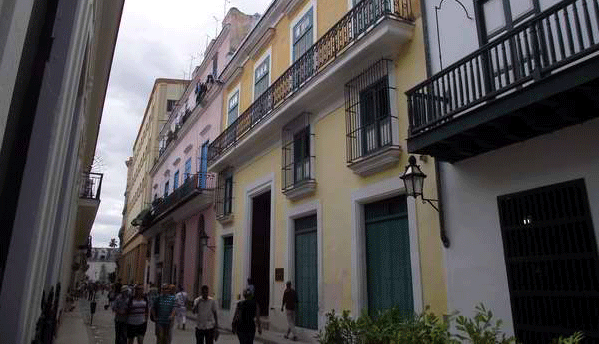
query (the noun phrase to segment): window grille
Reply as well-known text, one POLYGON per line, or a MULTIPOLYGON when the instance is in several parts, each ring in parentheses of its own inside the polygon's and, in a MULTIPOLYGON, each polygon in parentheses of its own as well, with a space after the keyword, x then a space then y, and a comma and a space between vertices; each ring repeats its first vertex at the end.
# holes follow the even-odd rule
POLYGON ((232 213, 233 189, 233 174, 231 169, 227 169, 222 171, 218 174, 218 178, 216 198, 215 202, 216 208, 216 212, 217 218, 221 218, 226 216, 232 213))
POLYGON ((311 150, 312 144, 312 135, 310 129, 308 114, 303 114, 293 120, 283 128, 282 171, 282 186, 283 192, 294 188, 308 181, 314 181, 313 170, 314 157, 311 150))
POLYGON ((397 117, 391 113, 391 92, 396 89, 391 86, 389 80, 390 60, 382 59, 371 66, 361 74, 347 83, 345 87, 346 127, 347 133, 346 138, 347 162, 351 163, 361 158, 377 152, 383 148, 393 146, 393 128, 397 123, 397 117))
POLYGON ((525 344, 532 343, 549 343, 552 339, 561 335, 568 336, 576 331, 583 331, 586 338, 584 343, 597 343, 599 339, 599 324, 597 320, 597 311, 599 307, 599 260, 597 252, 597 245, 588 203, 588 199, 584 181, 582 179, 498 197, 499 214, 515 332, 518 340, 525 344))

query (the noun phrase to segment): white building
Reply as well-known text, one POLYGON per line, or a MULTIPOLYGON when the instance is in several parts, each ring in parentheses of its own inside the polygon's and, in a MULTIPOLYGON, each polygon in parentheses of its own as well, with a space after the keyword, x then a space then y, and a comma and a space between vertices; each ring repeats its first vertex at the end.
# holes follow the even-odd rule
POLYGON ((117 265, 116 261, 119 257, 119 250, 115 248, 92 248, 91 252, 91 256, 87 258, 87 263, 88 267, 86 274, 91 282, 109 283, 109 274, 115 272, 117 265))
POLYGON ((2 228, 0 235, 0 336, 2 343, 25 344, 48 334, 48 327, 40 324, 56 324, 62 311, 68 287, 83 274, 81 257, 87 250, 87 241, 100 201, 102 175, 89 173, 93 160, 104 101, 124 0, 1 0, 0 8, 0 187, 2 228), (41 304, 53 306, 42 315, 41 304))
POLYGON ((474 305, 482 302, 504 321, 507 332, 516 334, 523 343, 548 343, 552 338, 581 329, 593 344, 599 340, 599 259, 597 253, 599 213, 599 97, 596 91, 599 84, 599 59, 596 55, 599 44, 599 6, 595 0, 422 0, 422 6, 427 18, 425 29, 429 78, 407 92, 410 116, 409 153, 434 156, 439 163, 442 225, 449 242, 445 250, 449 310, 458 310, 471 316, 474 305))

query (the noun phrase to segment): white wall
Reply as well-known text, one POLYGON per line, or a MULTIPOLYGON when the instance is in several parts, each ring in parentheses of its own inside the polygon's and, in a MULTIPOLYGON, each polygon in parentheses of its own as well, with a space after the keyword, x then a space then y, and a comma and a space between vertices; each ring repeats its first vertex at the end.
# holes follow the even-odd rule
MULTIPOLYGON (((108 275, 116 270, 116 262, 108 261, 99 261, 95 262, 88 262, 89 267, 87 271, 86 270, 86 275, 89 277, 90 281, 99 281, 100 277, 100 272, 103 264, 105 266, 106 272, 106 279, 108 282, 108 275)), ((128 281, 123 281, 124 284, 128 281)), ((125 268, 127 267, 122 267, 125 268)))
POLYGON ((481 301, 492 310, 496 316, 504 320, 506 331, 513 331, 510 302, 498 213, 497 197, 503 195, 581 178, 585 180, 592 217, 595 224, 595 237, 599 237, 599 152, 597 148, 597 134, 599 130, 599 118, 591 121, 506 147, 453 164, 442 164, 444 199, 449 200, 444 203, 446 229, 452 246, 445 250, 448 284, 448 311, 458 310, 471 315, 474 306, 481 301))

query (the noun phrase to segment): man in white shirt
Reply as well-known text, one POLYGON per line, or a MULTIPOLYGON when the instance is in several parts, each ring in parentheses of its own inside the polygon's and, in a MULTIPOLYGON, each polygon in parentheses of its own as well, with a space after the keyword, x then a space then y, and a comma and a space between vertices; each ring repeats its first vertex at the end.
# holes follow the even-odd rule
POLYGON ((180 329, 185 330, 187 306, 187 299, 188 295, 184 290, 182 286, 179 286, 179 292, 175 296, 177 302, 176 317, 177 328, 180 329))
POLYGON ((194 300, 193 313, 197 314, 196 337, 196 344, 213 344, 214 341, 218 339, 218 330, 217 309, 215 300, 214 300, 208 296, 209 290, 208 286, 204 285, 201 289, 201 296, 194 300))

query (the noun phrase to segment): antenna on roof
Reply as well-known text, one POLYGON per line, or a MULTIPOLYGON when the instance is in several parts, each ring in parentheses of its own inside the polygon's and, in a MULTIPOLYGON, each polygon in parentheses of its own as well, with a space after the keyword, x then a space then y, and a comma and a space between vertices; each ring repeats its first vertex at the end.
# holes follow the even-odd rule
POLYGON ((218 35, 218 32, 219 20, 216 16, 213 16, 213 18, 215 21, 215 37, 219 36, 218 35))
POLYGON ((227 4, 230 3, 230 0, 224 0, 224 7, 223 18, 225 18, 227 11, 227 4))

